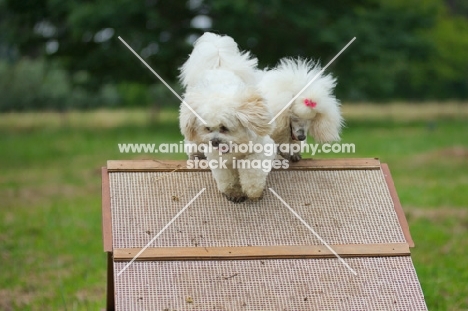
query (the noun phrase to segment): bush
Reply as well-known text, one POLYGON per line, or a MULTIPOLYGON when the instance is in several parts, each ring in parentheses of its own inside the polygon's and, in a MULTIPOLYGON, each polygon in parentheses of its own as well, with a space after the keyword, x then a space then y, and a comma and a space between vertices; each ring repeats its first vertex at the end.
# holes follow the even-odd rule
POLYGON ((37 60, 22 59, 14 63, 0 62, 0 92, 1 96, 0 103, 0 112, 36 110, 56 110, 60 111, 72 109, 81 109, 99 107, 114 107, 119 106, 122 100, 115 86, 109 84, 105 84, 96 92, 90 91, 80 86, 79 80, 84 78, 82 73, 77 74, 77 78, 72 77, 56 63, 51 63, 41 59, 37 60))
MULTIPOLYGON (((73 109, 83 109, 123 107, 127 108, 148 107, 160 107, 167 106, 178 107, 180 102, 168 88, 158 81, 150 86, 137 83, 104 84, 94 91, 86 87, 90 82, 89 74, 83 71, 79 71, 72 75, 55 63, 48 62, 42 59, 32 60, 24 58, 12 64, 5 61, 0 61, 0 112, 19 111, 48 110, 63 111, 73 109)), ((180 86, 176 85, 173 87, 177 93, 181 94, 180 86)))

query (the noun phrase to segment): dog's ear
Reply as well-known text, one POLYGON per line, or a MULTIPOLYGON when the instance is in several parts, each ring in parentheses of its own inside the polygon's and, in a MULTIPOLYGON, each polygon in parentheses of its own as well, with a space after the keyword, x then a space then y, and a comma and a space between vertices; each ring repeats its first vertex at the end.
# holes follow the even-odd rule
POLYGON ((275 120, 275 126, 274 124, 275 129, 275 133, 279 131, 280 135, 283 136, 282 132, 283 133, 287 133, 286 137, 284 138, 287 140, 289 139, 291 135, 290 131, 291 125, 291 118, 290 114, 289 109, 287 109, 280 114, 278 116, 275 120))
POLYGON ((185 105, 181 105, 179 118, 180 124, 181 133, 183 134, 186 140, 192 141, 196 141, 197 130, 198 122, 197 118, 193 112, 188 109, 185 105))
POLYGON ((341 129, 343 125, 343 120, 339 111, 339 107, 334 107, 334 109, 330 109, 323 113, 318 113, 313 119, 309 131, 310 135, 314 137, 315 141, 319 143, 323 143, 335 141, 339 141, 341 129))
POLYGON ((262 97, 255 95, 251 95, 245 100, 241 104, 238 111, 236 112, 236 116, 242 125, 255 133, 259 136, 265 136, 270 134, 273 128, 271 124, 268 124, 272 118, 271 114, 268 108, 265 104, 262 97))

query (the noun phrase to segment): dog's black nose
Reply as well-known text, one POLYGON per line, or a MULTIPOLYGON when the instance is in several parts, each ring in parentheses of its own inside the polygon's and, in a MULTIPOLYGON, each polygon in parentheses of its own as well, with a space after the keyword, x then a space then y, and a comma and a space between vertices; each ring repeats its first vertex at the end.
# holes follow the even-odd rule
POLYGON ((217 138, 213 138, 215 139, 210 140, 213 147, 218 147, 220 143, 220 140, 217 138))
POLYGON ((298 135, 298 137, 297 137, 299 141, 303 141, 307 138, 306 137, 305 135, 298 135))

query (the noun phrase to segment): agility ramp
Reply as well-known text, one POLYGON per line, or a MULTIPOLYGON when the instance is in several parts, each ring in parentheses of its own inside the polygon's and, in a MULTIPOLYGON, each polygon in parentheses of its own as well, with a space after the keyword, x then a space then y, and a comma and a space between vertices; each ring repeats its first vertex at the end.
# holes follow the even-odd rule
POLYGON ((414 246, 388 167, 375 159, 339 159, 333 160, 303 160, 290 166, 289 170, 278 170, 270 172, 263 200, 236 204, 227 201, 217 189, 209 170, 188 170, 185 161, 108 161, 107 167, 102 169, 103 221, 104 250, 108 253, 108 310, 332 310, 427 310, 421 288, 410 255, 410 247, 414 246))

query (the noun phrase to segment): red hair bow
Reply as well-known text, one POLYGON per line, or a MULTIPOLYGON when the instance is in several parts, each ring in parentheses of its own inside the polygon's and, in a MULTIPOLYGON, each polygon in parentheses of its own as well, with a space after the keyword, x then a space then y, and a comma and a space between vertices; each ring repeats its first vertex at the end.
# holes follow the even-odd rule
POLYGON ((311 100, 306 98, 304 101, 304 104, 308 107, 315 108, 317 105, 317 103, 311 100))

